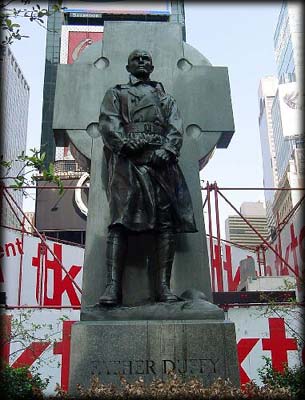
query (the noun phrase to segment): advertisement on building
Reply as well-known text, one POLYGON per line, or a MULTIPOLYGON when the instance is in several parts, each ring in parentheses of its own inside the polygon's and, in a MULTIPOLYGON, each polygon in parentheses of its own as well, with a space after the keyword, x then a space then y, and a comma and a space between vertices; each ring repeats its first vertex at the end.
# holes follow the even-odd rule
MULTIPOLYGON (((65 188, 63 193, 59 193, 58 189, 54 188, 47 188, 50 184, 45 181, 37 181, 36 202, 36 210, 35 217, 37 229, 41 232, 54 231, 86 231, 86 218, 79 206, 78 197, 75 195, 79 192, 75 189, 80 179, 64 179, 64 184, 65 188)), ((88 196, 88 189, 84 188, 81 192, 81 200, 87 204, 88 196)))
POLYGON ((284 137, 290 137, 299 136, 303 134, 302 125, 302 120, 303 116, 302 111, 304 106, 300 88, 297 82, 289 82, 291 83, 280 84, 278 91, 280 108, 281 114, 282 130, 284 137))
POLYGON ((62 64, 73 64, 83 52, 86 48, 97 42, 101 40, 103 36, 103 26, 81 25, 63 25, 62 28, 61 39, 60 62, 62 64))
POLYGON ((66 8, 64 12, 67 13, 91 13, 120 14, 143 14, 170 15, 170 1, 134 1, 128 2, 121 0, 113 2, 114 1, 108 1, 88 3, 84 5, 84 1, 64 1, 62 6, 66 8))

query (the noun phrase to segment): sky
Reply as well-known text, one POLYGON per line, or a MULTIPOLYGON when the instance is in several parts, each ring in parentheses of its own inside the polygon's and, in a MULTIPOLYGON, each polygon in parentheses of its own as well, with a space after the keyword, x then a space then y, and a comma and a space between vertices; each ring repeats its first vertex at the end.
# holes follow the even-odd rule
MULTIPOLYGON (((258 90, 260 79, 265 76, 276 75, 276 68, 273 43, 273 38, 282 2, 267 2, 247 3, 197 2, 185 1, 186 29, 186 41, 198 50, 215 66, 228 66, 235 128, 235 133, 227 149, 217 149, 209 163, 201 173, 201 180, 212 182, 216 181, 219 187, 263 187, 263 176, 258 121, 258 90)), ((22 31, 31 37, 15 42, 12 48, 18 62, 30 87, 30 100, 27 149, 40 147, 40 140, 42 105, 46 30, 34 23, 22 21, 22 31)), ((238 210, 242 201, 264 201, 263 191, 226 191, 224 193, 238 210)), ((234 211, 221 200, 220 207, 220 216, 222 223, 222 236, 224 236, 224 221, 228 215, 235 215, 234 211)), ((34 210, 33 202, 27 200, 24 205, 25 211, 34 210)))

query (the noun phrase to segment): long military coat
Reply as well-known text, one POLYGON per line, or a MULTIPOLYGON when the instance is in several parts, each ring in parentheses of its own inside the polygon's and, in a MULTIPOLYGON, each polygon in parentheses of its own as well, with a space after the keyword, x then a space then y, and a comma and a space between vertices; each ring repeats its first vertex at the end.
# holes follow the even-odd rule
MULTIPOLYGON (((149 163, 139 163, 124 153, 124 144, 130 139, 125 127, 139 123, 152 123, 156 126, 160 127, 164 140, 161 147, 171 152, 177 161, 182 144, 183 126, 181 116, 174 99, 164 91, 162 84, 152 81, 145 83, 130 75, 130 83, 115 86, 107 91, 102 102, 99 123, 99 127, 104 143, 104 149, 108 166, 108 196, 111 221, 110 226, 120 224, 130 230, 139 232, 156 229, 156 185, 161 185, 170 200, 172 210, 173 230, 177 232, 197 232, 196 228, 191 199, 185 180, 177 162, 169 163, 157 169, 149 163)), ((144 158, 149 149, 141 151, 144 158)))

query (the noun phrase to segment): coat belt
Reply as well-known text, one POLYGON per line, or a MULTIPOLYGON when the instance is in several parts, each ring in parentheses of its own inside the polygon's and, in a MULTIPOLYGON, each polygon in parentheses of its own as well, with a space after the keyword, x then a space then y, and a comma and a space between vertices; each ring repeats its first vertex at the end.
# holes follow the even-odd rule
POLYGON ((126 133, 140 133, 153 134, 157 134, 162 135, 164 130, 161 126, 157 125, 152 122, 136 122, 134 123, 130 123, 125 125, 124 128, 126 133))

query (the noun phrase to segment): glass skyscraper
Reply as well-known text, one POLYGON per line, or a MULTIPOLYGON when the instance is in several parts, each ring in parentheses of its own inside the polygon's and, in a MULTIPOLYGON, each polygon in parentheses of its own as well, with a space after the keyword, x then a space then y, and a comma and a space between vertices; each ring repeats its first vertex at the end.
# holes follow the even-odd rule
MULTIPOLYGON (((291 2, 283 1, 274 35, 275 58, 277 67, 277 78, 272 77, 279 82, 268 102, 268 110, 260 110, 259 122, 263 160, 264 178, 264 186, 267 187, 270 182, 266 177, 273 175, 275 187, 300 187, 303 174, 299 165, 300 161, 298 155, 304 146, 303 132, 301 128, 301 110, 303 106, 303 90, 302 85, 303 75, 303 42, 302 4, 298 2, 291 2), (269 123, 267 128, 264 114, 268 113, 269 123), (272 146, 266 147, 267 142, 272 146)), ((296 204, 300 198, 300 192, 292 191, 282 192, 276 191, 273 199, 273 193, 265 192, 268 223, 273 225, 270 210, 270 203, 272 203, 273 222, 277 217, 281 221, 296 204)), ((267 108, 267 99, 260 90, 260 101, 267 108)), ((261 82, 266 82, 266 77, 261 82)))
MULTIPOLYGON (((259 101, 259 124, 261 147, 263 167, 263 182, 265 188, 269 188, 278 187, 278 174, 273 131, 272 108, 278 85, 278 81, 276 77, 272 76, 269 76, 262 79, 261 80, 258 93, 259 101)), ((272 190, 266 190, 265 193, 266 211, 268 226, 271 227, 275 225, 272 207, 275 192, 272 190)))
MULTIPOLYGON (((301 74, 303 74, 303 37, 304 33, 302 21, 302 7, 301 3, 295 2, 283 2, 274 36, 275 57, 276 61, 279 86, 290 83, 296 82, 299 93, 299 102, 302 102, 301 84, 303 77, 301 74)), ((273 106, 273 123, 274 139, 278 168, 279 180, 283 179, 294 149, 301 146, 301 137, 290 137, 289 132, 285 132, 282 122, 283 115, 281 115, 280 98, 279 100, 280 91, 278 91, 273 106)))
POLYGON ((279 79, 279 83, 290 82, 302 79, 303 67, 304 63, 303 56, 303 32, 304 34, 302 19, 302 4, 299 2, 288 2, 284 1, 282 6, 275 31, 274 38, 275 56, 277 67, 277 74, 279 79))

